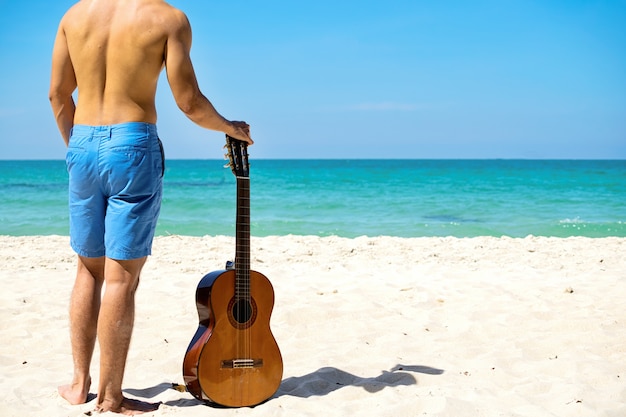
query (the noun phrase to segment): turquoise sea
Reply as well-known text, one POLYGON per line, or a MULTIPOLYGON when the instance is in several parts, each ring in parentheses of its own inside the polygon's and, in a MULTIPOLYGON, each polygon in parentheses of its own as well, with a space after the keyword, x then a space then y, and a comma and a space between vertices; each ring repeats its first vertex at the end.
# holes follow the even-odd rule
MULTIPOLYGON (((284 235, 336 235, 346 237, 387 235, 400 237, 451 236, 459 237, 496 236, 524 237, 528 235, 549 236, 626 237, 626 161, 526 160, 252 160, 251 165, 251 231, 253 236, 284 235)), ((234 235, 235 224, 236 179, 220 160, 167 160, 164 184, 164 200, 156 234, 205 235, 234 235)), ((0 235, 68 235, 67 198, 67 175, 64 161, 0 161, 0 235)))

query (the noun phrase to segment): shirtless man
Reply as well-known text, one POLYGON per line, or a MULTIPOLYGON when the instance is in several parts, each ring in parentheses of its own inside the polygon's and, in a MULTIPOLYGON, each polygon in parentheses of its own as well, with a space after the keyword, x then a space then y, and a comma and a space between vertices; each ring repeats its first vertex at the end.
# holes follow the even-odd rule
POLYGON ((67 159, 69 178, 71 245, 78 255, 78 267, 70 303, 70 332, 74 369, 72 383, 59 387, 59 394, 72 404, 86 403, 90 387, 90 365, 97 337, 100 348, 100 380, 98 385, 96 411, 109 411, 131 415, 152 410, 159 406, 123 398, 122 380, 133 327, 135 294, 141 270, 150 252, 161 201, 163 165, 162 149, 156 130, 155 93, 160 72, 165 67, 170 87, 180 109, 195 123, 205 128, 222 132, 252 144, 246 122, 232 122, 221 116, 199 89, 190 58, 191 28, 185 15, 161 0, 82 0, 69 9, 61 21, 54 46, 49 97, 60 132, 68 148, 67 159), (79 100, 74 102, 72 95, 78 88, 79 100))

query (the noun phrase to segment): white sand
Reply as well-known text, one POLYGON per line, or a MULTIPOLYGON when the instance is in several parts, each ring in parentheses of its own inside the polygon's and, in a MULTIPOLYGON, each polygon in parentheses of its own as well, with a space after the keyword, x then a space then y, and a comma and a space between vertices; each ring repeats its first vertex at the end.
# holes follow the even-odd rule
MULTIPOLYGON (((277 297, 271 327, 283 354, 285 377, 275 397, 256 408, 211 409, 195 400, 190 394, 171 389, 172 383, 182 383, 181 362, 198 322, 194 301, 196 284, 205 273, 221 268, 234 252, 234 239, 226 237, 197 238, 175 236, 156 238, 154 252, 143 273, 137 300, 137 317, 124 385, 126 396, 164 404, 150 416, 254 415, 259 416, 560 416, 626 416, 626 239, 478 238, 469 239, 439 238, 402 239, 385 237, 348 239, 288 236, 252 239, 252 267, 272 280, 277 297)), ((67 312, 76 263, 66 237, 0 237, 0 283, 0 416, 83 416, 94 408, 94 402, 71 407, 56 393, 56 386, 70 381, 71 367, 67 312)), ((99 357, 97 349, 92 370, 96 390, 99 357)))

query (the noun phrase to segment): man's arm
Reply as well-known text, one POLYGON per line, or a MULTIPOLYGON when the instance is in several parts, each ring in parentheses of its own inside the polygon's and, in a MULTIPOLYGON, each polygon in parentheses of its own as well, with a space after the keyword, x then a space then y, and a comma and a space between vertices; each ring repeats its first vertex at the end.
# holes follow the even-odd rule
POLYGON ((233 137, 253 144, 249 131, 249 126, 244 122, 231 122, 220 115, 210 101, 204 96, 200 90, 190 56, 190 51, 192 40, 191 27, 186 17, 182 12, 178 12, 178 21, 167 40, 165 55, 165 65, 169 84, 176 102, 178 106, 189 119, 200 126, 209 129, 223 132, 233 137))
POLYGON ((73 124, 75 109, 75 104, 72 95, 77 86, 74 69, 69 54, 66 38, 63 27, 63 23, 60 23, 54 46, 52 57, 52 65, 49 97, 54 115, 56 119, 58 127, 67 147, 69 142, 70 134, 73 124))

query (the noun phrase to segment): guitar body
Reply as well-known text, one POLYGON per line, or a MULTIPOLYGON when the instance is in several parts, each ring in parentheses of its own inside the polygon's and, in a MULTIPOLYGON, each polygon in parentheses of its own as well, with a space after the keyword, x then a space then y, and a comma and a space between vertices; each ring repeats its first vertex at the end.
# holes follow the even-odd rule
POLYGON ((189 392, 199 399, 231 407, 240 407, 256 405, 270 398, 279 388, 282 377, 283 367, 281 353, 271 331, 269 323, 274 301, 273 287, 265 276, 255 271, 250 271, 250 302, 243 300, 237 301, 234 291, 236 274, 235 270, 214 271, 206 276, 199 283, 196 295, 200 325, 186 352, 183 368, 183 375, 189 392))
POLYGON ((283 367, 281 354, 270 328, 270 318, 274 304, 274 292, 270 281, 262 274, 250 269, 250 194, 248 168, 247 144, 227 136, 230 164, 237 181, 236 257, 232 268, 212 272, 203 277, 198 285, 196 293, 196 303, 199 319, 199 326, 187 350, 183 363, 183 375, 188 391, 198 399, 230 407, 240 407, 257 405, 269 399, 279 388, 282 378, 283 367))

